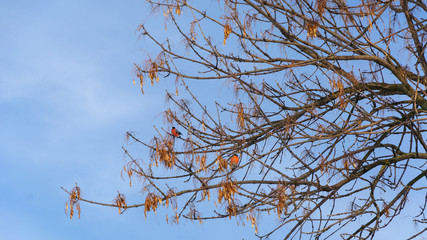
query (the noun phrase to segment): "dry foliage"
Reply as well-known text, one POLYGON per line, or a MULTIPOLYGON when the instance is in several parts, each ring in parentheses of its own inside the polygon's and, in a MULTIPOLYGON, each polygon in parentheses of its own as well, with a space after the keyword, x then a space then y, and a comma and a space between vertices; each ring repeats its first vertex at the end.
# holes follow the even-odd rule
POLYGON ((221 182, 220 187, 218 190, 218 202, 220 203, 223 201, 221 200, 226 200, 229 204, 233 202, 234 200, 234 196, 237 191, 238 185, 237 187, 236 181, 234 181, 232 180, 228 178, 221 182))
POLYGON ((162 200, 160 197, 153 193, 149 193, 146 198, 145 200, 144 207, 144 214, 146 218, 147 216, 147 212, 152 211, 156 212, 156 210, 158 206, 162 201, 162 200))
POLYGON ((119 191, 117 196, 113 201, 116 205, 120 214, 121 214, 125 211, 127 207, 126 202, 126 198, 124 194, 120 194, 120 192, 119 191))
POLYGON ((77 185, 74 187, 73 188, 69 194, 69 199, 66 203, 66 209, 65 211, 67 214, 69 209, 69 213, 70 219, 72 219, 74 215, 74 208, 76 208, 78 212, 78 216, 80 219, 81 210, 80 205, 78 201, 81 199, 80 193, 80 189, 77 185))

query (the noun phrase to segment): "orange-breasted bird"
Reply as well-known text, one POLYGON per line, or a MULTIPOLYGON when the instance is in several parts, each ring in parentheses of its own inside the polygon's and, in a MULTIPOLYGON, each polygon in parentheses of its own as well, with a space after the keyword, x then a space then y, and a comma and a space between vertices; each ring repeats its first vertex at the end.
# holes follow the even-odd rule
POLYGON ((239 162, 239 158, 237 154, 235 154, 231 157, 230 162, 230 163, 232 167, 231 169, 233 170, 238 166, 239 162))
POLYGON ((176 137, 181 138, 179 137, 183 134, 181 133, 174 127, 172 127, 171 132, 172 136, 175 138, 176 137))

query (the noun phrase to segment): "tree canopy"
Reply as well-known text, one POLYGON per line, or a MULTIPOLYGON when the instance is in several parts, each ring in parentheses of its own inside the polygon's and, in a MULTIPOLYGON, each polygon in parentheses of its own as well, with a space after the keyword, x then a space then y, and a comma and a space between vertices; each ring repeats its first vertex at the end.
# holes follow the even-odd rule
MULTIPOLYGON (((154 85, 161 80, 175 83, 176 91, 165 94, 168 106, 163 113, 164 125, 157 128, 158 134, 148 143, 132 132, 127 132, 127 139, 149 150, 149 156, 136 156, 124 147, 128 162, 122 172, 143 187, 145 200, 140 203, 127 203, 124 194, 118 194, 114 204, 96 203, 82 197, 77 186, 71 191, 67 207, 72 209, 81 201, 118 207, 120 211, 143 206, 145 213, 161 207, 171 209, 166 221, 177 222, 182 218, 199 221, 233 218, 252 224, 258 238, 301 239, 372 239, 378 231, 383 230, 410 205, 418 212, 405 220, 419 224, 425 223, 427 163, 426 122, 427 117, 426 70, 427 4, 421 0, 379 1, 371 0, 353 1, 331 0, 226 0, 222 1, 148 0, 153 12, 151 17, 164 20, 165 30, 142 25, 138 28, 142 40, 154 43, 158 48, 145 50, 147 56, 142 64, 135 63, 135 77, 144 93, 147 80, 154 85), (224 83, 234 93, 206 103, 209 98, 197 96, 203 90, 191 87, 198 81, 215 81, 224 83), (259 220, 261 216, 272 216, 278 225, 266 226, 259 220), (175 137, 169 132, 173 125, 183 133, 182 138, 175 137), (240 162, 233 168, 229 161, 236 153, 240 162)), ((407 239, 421 235, 427 228, 421 228, 414 234, 407 233, 407 239)))

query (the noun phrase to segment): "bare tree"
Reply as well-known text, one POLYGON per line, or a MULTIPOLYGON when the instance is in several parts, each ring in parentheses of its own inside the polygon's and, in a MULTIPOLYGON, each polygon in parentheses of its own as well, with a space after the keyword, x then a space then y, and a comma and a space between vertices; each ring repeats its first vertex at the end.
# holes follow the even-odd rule
MULTIPOLYGON (((145 81, 175 81, 177 93, 167 93, 166 97, 171 107, 164 111, 164 124, 149 144, 131 132, 127 133, 128 140, 140 143, 151 152, 149 157, 136 157, 124 148, 129 161, 124 170, 131 181, 140 179, 146 194, 144 203, 128 205, 123 194, 119 194, 114 204, 103 204, 118 207, 119 211, 141 206, 148 212, 159 207, 171 207, 172 215, 168 220, 176 223, 181 217, 199 221, 211 219, 235 218, 239 221, 250 222, 259 238, 313 239, 372 239, 378 231, 384 229, 410 204, 419 213, 408 220, 420 225, 427 223, 425 215, 426 200, 427 146, 425 139, 427 112, 426 76, 427 68, 426 56, 427 12, 426 2, 421 0, 379 1, 371 0, 353 1, 331 0, 238 0, 210 1, 207 8, 207 1, 160 0, 148 1, 152 9, 161 13, 152 17, 165 19, 165 30, 173 39, 166 37, 157 29, 141 25, 139 29, 142 39, 155 43, 158 48, 150 51, 143 64, 135 64, 135 72, 143 90, 145 81), (213 102, 203 102, 205 98, 196 97, 200 89, 192 89, 192 83, 202 80, 225 82, 235 93, 213 102), (264 227, 258 218, 272 212, 278 225, 264 227), (184 133, 182 139, 176 138, 169 133, 172 125, 184 133), (240 160, 236 168, 231 168, 229 160, 236 153, 240 160), (157 168, 169 169, 166 174, 157 168), (188 96, 182 99, 177 94, 188 96)), ((70 193, 69 207, 80 201, 102 204, 83 199, 77 186, 70 193)), ((426 229, 424 224, 412 237, 408 231, 408 238, 420 237, 426 229)))

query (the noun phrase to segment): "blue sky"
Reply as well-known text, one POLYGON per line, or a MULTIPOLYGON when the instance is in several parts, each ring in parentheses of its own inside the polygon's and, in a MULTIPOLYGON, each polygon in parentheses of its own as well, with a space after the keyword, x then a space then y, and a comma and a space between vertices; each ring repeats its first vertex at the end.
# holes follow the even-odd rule
MULTIPOLYGON (((142 199, 137 188, 130 189, 128 183, 121 179, 120 172, 124 164, 122 147, 126 131, 132 130, 148 142, 155 133, 152 126, 162 120, 158 115, 164 107, 164 89, 175 91, 174 83, 161 83, 159 87, 146 87, 146 95, 141 95, 139 87, 132 84, 132 65, 143 60, 144 55, 141 49, 152 47, 138 39, 136 28, 142 23, 154 25, 156 20, 151 18, 143 0, 113 1, 51 0, 39 1, 17 0, 13 1, 2 1, 0 11, 0 110, 0 190, 2 194, 0 201, 0 236, 4 239, 115 239, 119 238, 138 239, 243 239, 253 239, 253 231, 250 226, 236 228, 234 220, 210 222, 202 224, 183 221, 178 225, 167 225, 161 212, 156 215, 150 213, 146 221, 142 209, 134 209, 119 216, 116 209, 82 203, 82 217, 71 220, 64 212, 67 196, 60 187, 71 189, 76 181, 82 189, 83 198, 111 202, 119 189, 130 199, 141 203, 142 199)), ((163 22, 159 22, 159 29, 164 30, 163 22)))

